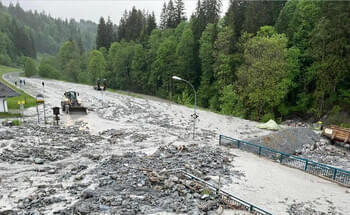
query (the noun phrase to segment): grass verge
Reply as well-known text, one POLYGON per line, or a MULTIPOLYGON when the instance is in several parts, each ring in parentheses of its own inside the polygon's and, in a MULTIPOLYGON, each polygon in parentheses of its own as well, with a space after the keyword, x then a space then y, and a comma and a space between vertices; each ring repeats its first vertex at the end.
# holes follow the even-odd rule
POLYGON ((0 118, 13 118, 20 117, 20 114, 14 113, 16 114, 12 113, 8 113, 0 112, 0 118))
MULTIPOLYGON (((24 99, 25 103, 24 108, 32 107, 36 105, 36 99, 26 93, 22 90, 15 87, 11 84, 6 81, 2 78, 3 74, 14 72, 21 72, 21 70, 17 68, 8 67, 6 66, 0 65, 0 82, 1 82, 13 89, 20 94, 20 96, 8 98, 7 101, 8 105, 8 109, 19 109, 18 101, 23 101, 24 99)), ((1 114, 0 116, 1 118, 1 114)))

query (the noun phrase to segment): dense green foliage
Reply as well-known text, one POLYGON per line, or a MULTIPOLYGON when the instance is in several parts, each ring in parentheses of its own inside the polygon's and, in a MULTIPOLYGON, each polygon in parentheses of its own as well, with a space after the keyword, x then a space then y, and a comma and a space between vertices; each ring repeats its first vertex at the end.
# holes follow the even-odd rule
POLYGON ((36 66, 34 62, 31 58, 27 57, 24 62, 24 69, 25 75, 26 77, 30 77, 35 75, 37 74, 37 70, 36 66))
POLYGON ((62 43, 68 40, 72 40, 76 41, 81 49, 90 50, 95 46, 96 31, 97 25, 93 22, 81 20, 77 23, 74 19, 68 20, 56 19, 44 13, 39 13, 36 11, 24 11, 19 4, 14 5, 10 4, 8 8, 0 4, 0 64, 7 65, 12 65, 24 63, 22 56, 36 58, 38 53, 56 54, 62 43))
MULTIPOLYGON (((192 89, 187 84, 171 79, 174 74, 193 83, 198 93, 198 101, 199 105, 217 112, 263 121, 270 118, 281 119, 295 114, 305 117, 313 116, 317 118, 329 112, 349 111, 350 101, 350 1, 309 1, 305 0, 275 1, 252 1, 232 0, 229 8, 224 17, 220 18, 221 0, 199 0, 196 10, 188 21, 184 14, 183 0, 170 1, 163 8, 159 28, 156 27, 154 15, 148 14, 134 8, 123 16, 116 32, 113 23, 107 24, 101 19, 97 33, 96 46, 100 49, 92 51, 88 54, 83 52, 75 40, 64 43, 57 56, 59 65, 52 64, 54 68, 42 67, 49 72, 58 71, 61 78, 89 83, 94 83, 96 79, 107 78, 109 87, 117 89, 140 92, 158 96, 185 104, 192 104, 194 100, 192 89), (106 30, 109 24, 111 30, 106 30)), ((49 62, 48 58, 40 64, 49 62)))

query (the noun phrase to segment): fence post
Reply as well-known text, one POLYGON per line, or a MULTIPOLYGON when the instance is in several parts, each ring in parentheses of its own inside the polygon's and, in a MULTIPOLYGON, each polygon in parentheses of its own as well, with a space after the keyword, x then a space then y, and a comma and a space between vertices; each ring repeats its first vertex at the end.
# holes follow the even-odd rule
POLYGON ((308 160, 306 160, 306 162, 304 170, 307 171, 308 164, 308 160))
POLYGON ((335 180, 336 179, 337 169, 334 169, 333 180, 335 180))
POLYGON ((261 151, 262 147, 260 146, 259 145, 259 150, 258 155, 260 156, 261 155, 261 151))
POLYGON ((283 155, 284 154, 280 153, 280 162, 281 164, 283 159, 283 155))

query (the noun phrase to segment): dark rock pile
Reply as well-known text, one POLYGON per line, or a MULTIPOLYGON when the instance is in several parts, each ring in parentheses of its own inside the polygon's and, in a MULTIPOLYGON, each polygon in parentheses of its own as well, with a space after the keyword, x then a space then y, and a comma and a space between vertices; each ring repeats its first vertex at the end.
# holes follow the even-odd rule
POLYGON ((297 155, 304 158, 322 163, 350 171, 350 150, 346 147, 344 147, 344 145, 337 144, 333 145, 331 144, 330 140, 329 140, 325 138, 320 138, 320 140, 314 143, 302 145, 304 146, 301 149, 297 150, 297 155))
POLYGON ((34 163, 41 164, 45 161, 55 161, 64 159, 72 154, 77 153, 81 150, 86 147, 86 144, 100 141, 102 137, 95 136, 84 130, 80 130, 78 126, 72 126, 67 128, 61 127, 56 127, 41 125, 34 125, 27 124, 17 127, 13 127, 9 130, 0 132, 0 141, 2 151, 0 154, 0 161, 12 163, 17 162, 34 163), (2 140, 8 140, 6 141, 1 141, 2 140))
POLYGON ((162 211, 180 213, 200 214, 202 212, 209 212, 215 214, 215 210, 220 206, 220 201, 215 193, 175 172, 168 172, 171 170, 183 168, 199 177, 214 183, 209 176, 222 176, 222 184, 230 180, 230 176, 234 175, 241 176, 242 174, 238 172, 231 172, 229 168, 233 155, 217 148, 192 146, 180 147, 173 147, 161 148, 151 156, 140 153, 127 153, 121 157, 115 155, 101 163, 99 168, 93 169, 93 174, 97 176, 97 186, 94 190, 90 189, 85 189, 79 193, 79 201, 71 207, 56 213, 62 214, 78 214, 101 213, 124 214, 148 214, 162 211))
POLYGON ((315 206, 310 202, 302 202, 298 203, 296 202, 292 204, 291 204, 288 209, 287 212, 288 214, 293 215, 301 215, 299 214, 308 215, 342 215, 342 213, 338 212, 334 206, 332 206, 332 202, 327 202, 329 203, 327 213, 318 211, 315 208, 314 210, 315 206))

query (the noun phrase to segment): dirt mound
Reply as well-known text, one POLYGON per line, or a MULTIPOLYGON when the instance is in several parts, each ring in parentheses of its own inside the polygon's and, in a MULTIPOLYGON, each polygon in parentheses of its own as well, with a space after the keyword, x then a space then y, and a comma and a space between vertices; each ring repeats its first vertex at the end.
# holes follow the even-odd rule
POLYGON ((320 139, 319 135, 314 132, 309 128, 289 128, 281 131, 275 132, 268 135, 263 136, 256 138, 246 140, 251 143, 262 145, 285 153, 294 154, 305 144, 312 144, 316 142, 320 139))

